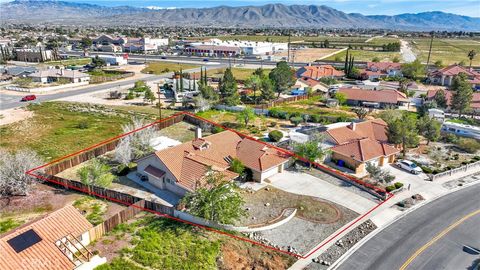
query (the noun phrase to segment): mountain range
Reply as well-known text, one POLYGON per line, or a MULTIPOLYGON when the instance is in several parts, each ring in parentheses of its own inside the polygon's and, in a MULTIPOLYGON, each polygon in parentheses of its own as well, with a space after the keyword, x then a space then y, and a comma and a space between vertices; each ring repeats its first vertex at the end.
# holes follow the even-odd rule
POLYGON ((358 13, 346 13, 326 6, 269 4, 261 6, 247 6, 237 7, 221 6, 210 8, 152 9, 126 6, 112 7, 71 2, 48 0, 39 1, 29 0, 18 0, 0 4, 0 23, 44 23, 69 25, 134 26, 194 26, 217 27, 283 27, 316 28, 358 28, 404 30, 417 30, 480 31, 480 18, 471 17, 435 11, 412 14, 402 14, 393 16, 379 15, 366 16, 358 13))

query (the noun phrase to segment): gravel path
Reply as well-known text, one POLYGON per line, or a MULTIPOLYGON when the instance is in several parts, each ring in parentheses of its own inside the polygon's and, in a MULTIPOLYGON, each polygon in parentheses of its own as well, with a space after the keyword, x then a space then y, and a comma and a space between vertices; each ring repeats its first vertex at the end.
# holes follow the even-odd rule
POLYGON ((412 49, 407 41, 403 40, 400 40, 401 44, 401 47, 400 52, 402 56, 402 58, 404 62, 408 63, 412 62, 416 60, 416 56, 412 49))
POLYGON ((326 270, 333 263, 337 260, 344 254, 352 247, 371 232, 377 228, 371 220, 368 220, 363 223, 340 239, 317 258, 313 259, 313 261, 307 268, 307 270, 326 270))

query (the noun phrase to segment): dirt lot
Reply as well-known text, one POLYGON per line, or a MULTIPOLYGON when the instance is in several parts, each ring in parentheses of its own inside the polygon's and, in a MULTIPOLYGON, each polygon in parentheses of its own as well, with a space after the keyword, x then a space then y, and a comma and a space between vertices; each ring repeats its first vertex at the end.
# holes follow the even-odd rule
POLYGON ((13 108, 15 109, 10 109, 1 111, 0 114, 0 126, 9 124, 28 119, 29 118, 33 117, 34 114, 33 111, 26 110, 23 108, 13 108))
MULTIPOLYGON (((329 55, 338 51, 340 50, 338 49, 337 49, 315 48, 308 48, 304 49, 299 49, 294 51, 290 51, 290 58, 294 57, 295 61, 298 62, 313 62, 317 60, 321 59, 329 55)), ((288 53, 289 52, 282 52, 278 54, 276 54, 276 56, 283 57, 287 57, 288 53)))

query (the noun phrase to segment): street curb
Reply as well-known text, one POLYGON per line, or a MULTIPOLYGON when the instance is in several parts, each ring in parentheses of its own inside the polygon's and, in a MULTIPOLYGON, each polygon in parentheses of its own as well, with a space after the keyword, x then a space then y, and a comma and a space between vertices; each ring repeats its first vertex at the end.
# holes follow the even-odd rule
MULTIPOLYGON (((355 252, 364 244, 376 235, 394 223, 398 221, 404 217, 408 214, 420 208, 421 207, 433 202, 442 197, 456 192, 477 184, 480 184, 480 180, 474 181, 459 187, 457 187, 443 194, 438 195, 429 200, 420 203, 409 209, 404 211, 398 216, 392 220, 388 222, 383 226, 378 228, 370 233, 351 248, 330 266, 327 270, 334 270, 338 267, 355 252)), ((466 177, 478 174, 478 172, 473 174, 465 176, 466 177)))

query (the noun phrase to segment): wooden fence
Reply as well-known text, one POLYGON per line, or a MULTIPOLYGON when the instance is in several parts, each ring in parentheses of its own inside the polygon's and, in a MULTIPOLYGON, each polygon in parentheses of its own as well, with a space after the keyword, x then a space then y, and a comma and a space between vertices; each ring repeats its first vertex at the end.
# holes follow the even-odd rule
POLYGON ((114 215, 103 222, 94 227, 89 230, 90 241, 93 241, 101 237, 107 233, 111 231, 118 225, 127 221, 132 218, 143 210, 141 210, 145 205, 145 201, 141 200, 114 215))
MULTIPOLYGON (((50 175, 55 175, 65 170, 73 167, 91 159, 97 157, 115 149, 120 139, 120 138, 98 146, 69 158, 60 161, 49 166, 45 168, 45 172, 50 175)), ((154 125, 156 129, 160 130, 175 124, 183 121, 185 115, 181 114, 154 125)))

